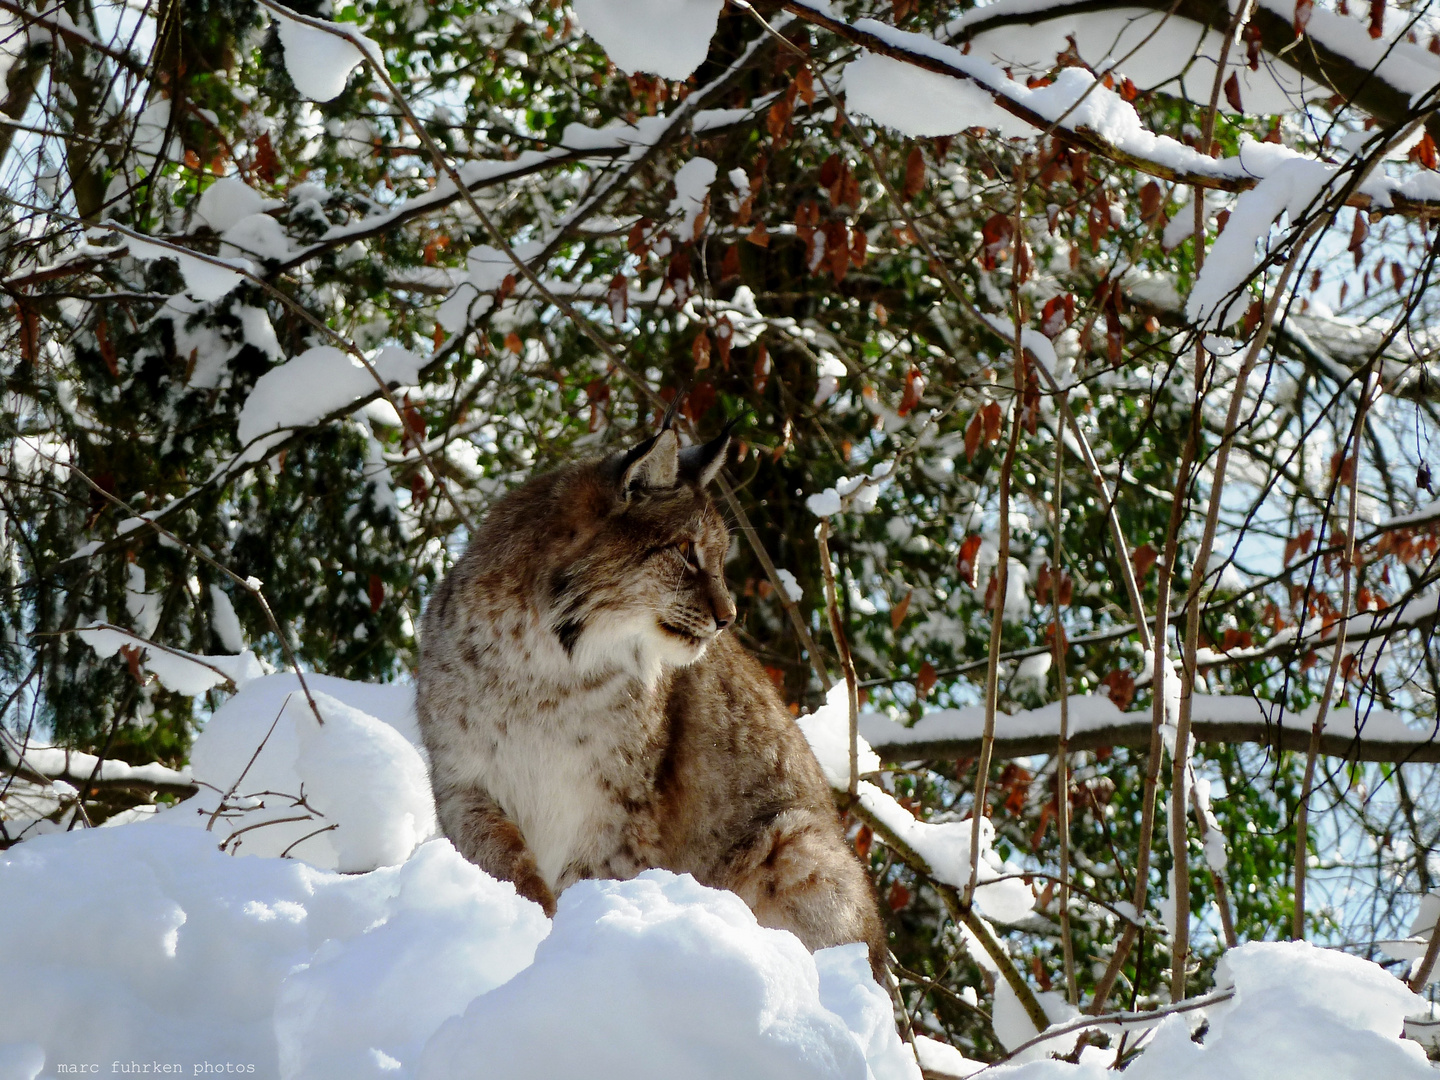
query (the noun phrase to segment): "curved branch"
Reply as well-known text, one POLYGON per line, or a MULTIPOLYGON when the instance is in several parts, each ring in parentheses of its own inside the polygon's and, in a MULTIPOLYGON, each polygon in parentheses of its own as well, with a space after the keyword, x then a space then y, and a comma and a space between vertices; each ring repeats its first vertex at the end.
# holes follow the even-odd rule
MULTIPOLYGON (((1297 40, 1292 17, 1258 2, 1252 9, 1247 25, 1259 34, 1258 46, 1273 61, 1286 66, 1300 77, 1343 97, 1347 102, 1379 120, 1393 124, 1403 124, 1408 116, 1412 94, 1387 81, 1382 71, 1364 66, 1326 42, 1332 34, 1316 32, 1325 13, 1315 11, 1309 33, 1297 40)), ((1032 27, 1063 18, 1138 8, 1167 13, 1221 34, 1228 30, 1232 14, 1222 0, 1063 0, 1050 6, 1035 8, 1001 3, 978 10, 975 20, 962 19, 950 39, 955 45, 971 41, 985 33, 1014 27, 1032 27)), ((1426 124, 1433 137, 1440 139, 1440 118, 1433 118, 1426 124)), ((1440 83, 1440 65, 1435 78, 1440 83)))
MULTIPOLYGON (((864 26, 849 23, 802 0, 785 0, 783 7, 800 18, 866 50, 930 72, 966 82, 988 95, 997 107, 1040 131, 1113 163, 1159 179, 1199 188, 1237 192, 1250 189, 1264 177, 1240 157, 1210 158, 1167 136, 1154 136, 1135 145, 1120 145, 1073 114, 1076 102, 1052 115, 1038 108, 1042 103, 1033 91, 1003 76, 993 64, 962 55, 959 51, 918 34, 905 33, 869 20, 864 26)), ((1435 208, 1436 201, 1403 194, 1394 180, 1374 188, 1380 198, 1352 187, 1345 200, 1347 205, 1381 211, 1416 212, 1435 208)), ((1407 109, 1402 121, 1413 121, 1434 109, 1429 103, 1407 109)))

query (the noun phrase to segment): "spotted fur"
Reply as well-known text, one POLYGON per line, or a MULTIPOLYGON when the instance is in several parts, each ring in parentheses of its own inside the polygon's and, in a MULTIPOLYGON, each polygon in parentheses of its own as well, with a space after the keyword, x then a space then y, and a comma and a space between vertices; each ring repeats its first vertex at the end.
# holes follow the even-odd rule
POLYGON ((440 824, 462 854, 553 913, 556 895, 577 879, 630 877, 649 867, 664 867, 740 894, 764 925, 792 930, 812 949, 856 940, 867 943, 877 976, 884 970, 885 940, 870 882, 842 835, 828 787, 807 744, 761 666, 725 631, 737 614, 721 575, 730 537, 705 488, 723 462, 729 436, 683 451, 669 428, 626 453, 579 463, 530 480, 493 507, 462 558, 437 590, 424 617, 418 683, 418 713, 429 756, 440 824))

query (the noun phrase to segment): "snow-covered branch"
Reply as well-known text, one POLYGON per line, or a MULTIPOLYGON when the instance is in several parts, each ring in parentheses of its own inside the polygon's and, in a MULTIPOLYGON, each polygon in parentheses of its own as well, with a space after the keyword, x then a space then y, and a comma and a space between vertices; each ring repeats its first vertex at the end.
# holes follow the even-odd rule
MULTIPOLYGON (((1303 108, 1306 101, 1336 93, 1352 106, 1388 125, 1401 126, 1412 116, 1412 102, 1440 84, 1440 58, 1404 38, 1409 31, 1434 32, 1427 18, 1391 11, 1385 20, 1388 35, 1373 39, 1354 17, 1319 9, 1310 10, 1302 34, 1297 35, 1295 5, 1277 0, 1262 0, 1251 8, 1245 27, 1245 42, 1261 57, 1252 70, 1247 50, 1236 51, 1226 69, 1236 76, 1242 100, 1250 96, 1250 84, 1270 83, 1246 102, 1260 112, 1303 108), (1278 64, 1289 76, 1273 70, 1278 64)), ((1003 0, 975 8, 939 30, 938 36, 956 45, 964 43, 1014 62, 1021 57, 1039 59, 1039 49, 1068 34, 1076 44, 1079 58, 1098 68, 1116 67, 1116 75, 1135 73, 1142 90, 1182 82, 1187 86, 1213 79, 1216 38, 1227 31, 1232 15, 1229 4, 1212 0, 1092 0, 1003 0), (1170 23, 1133 56, 1124 55, 1124 46, 1162 21, 1170 23), (1151 19, 1136 18, 1140 10, 1158 13, 1151 19)), ((1440 122, 1433 118, 1426 121, 1433 136, 1440 136, 1440 122)), ((1054 62, 1054 50, 1042 60, 1047 68, 1054 62)))
MULTIPOLYGON (((1307 748, 1317 707, 1296 713, 1250 697, 1196 694, 1192 700, 1192 738, 1201 743, 1222 744, 1248 743, 1302 752, 1307 748)), ((984 716, 983 709, 977 706, 929 712, 909 728, 877 713, 861 713, 860 733, 883 762, 972 758, 979 753, 984 716)), ((1354 760, 1390 762, 1440 762, 1440 734, 1407 726, 1397 714, 1375 707, 1357 714, 1353 708, 1330 709, 1320 743, 1323 755, 1354 760)), ((1152 732, 1151 711, 1122 713, 1107 696, 1077 695, 1069 697, 1070 721, 1069 744, 1073 752, 1119 746, 1149 748, 1152 732)), ((1055 703, 998 719, 995 743, 997 756, 1010 758, 1054 753, 1058 738, 1059 705, 1055 703)))
MULTIPOLYGON (((1063 68, 1052 83, 1034 88, 1007 77, 999 65, 920 34, 903 31, 869 19, 851 24, 824 9, 796 0, 787 0, 788 11, 865 49, 866 54, 846 68, 848 106, 911 136, 948 135, 973 127, 992 127, 1009 136, 1049 134, 1119 165, 1170 182, 1199 188, 1235 192, 1248 190, 1289 163, 1312 160, 1278 144, 1245 143, 1234 157, 1211 157, 1170 137, 1153 133, 1141 122, 1133 107, 1082 67, 1063 68)), ((1365 208, 1418 211, 1440 203, 1440 183, 1425 174, 1400 182, 1381 174, 1346 195, 1346 203, 1365 208)), ((1424 116, 1429 108, 1411 108, 1408 117, 1424 116)))

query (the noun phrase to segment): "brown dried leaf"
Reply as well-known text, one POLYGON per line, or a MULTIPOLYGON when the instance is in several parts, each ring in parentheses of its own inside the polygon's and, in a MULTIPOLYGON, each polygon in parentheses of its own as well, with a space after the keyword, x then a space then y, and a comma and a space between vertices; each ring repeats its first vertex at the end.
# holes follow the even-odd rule
POLYGON ((1147 542, 1134 550, 1131 556, 1132 565, 1137 579, 1143 580, 1158 559, 1158 554, 1152 545, 1147 542))
POLYGON ((1310 20, 1314 5, 1312 0, 1297 0, 1294 10, 1293 19, 1293 26, 1295 37, 1299 38, 1304 34, 1310 20))
POLYGON ((767 385, 770 368, 770 362, 767 349, 763 341, 758 343, 753 369, 755 392, 762 395, 767 385))
POLYGON ((734 334, 734 327, 728 315, 721 315, 717 321, 714 333, 716 348, 722 368, 729 370, 731 352, 734 334))
MULTIPOLYGON (((887 895, 887 903, 891 910, 897 912, 903 909, 910 903, 911 895, 907 887, 898 881, 892 884, 887 895)), ((902 0, 895 0, 897 8, 901 6, 902 0)))
POLYGON ((918 673, 916 683, 918 695, 921 699, 926 698, 937 681, 938 674, 932 663, 926 660, 922 665, 918 673))
POLYGON ((962 580, 973 589, 977 584, 977 574, 976 559, 982 543, 982 538, 977 534, 969 534, 962 543, 957 560, 957 572, 962 580))
POLYGON ((1014 271, 1017 283, 1023 285, 1030 279, 1033 269, 1032 250, 1028 242, 1022 239, 1016 247, 1016 255, 1014 271))
POLYGON ((740 252, 738 245, 729 245, 721 262, 721 279, 725 280, 737 277, 741 275, 740 252))
POLYGON ((147 680, 140 663, 144 650, 140 647, 133 645, 127 644, 120 647, 120 652, 125 661, 130 674, 136 683, 143 686, 147 680))
POLYGON ((275 152, 269 133, 262 133, 255 142, 255 156, 253 166, 255 173, 261 181, 267 184, 273 184, 279 172, 279 159, 275 152))
POLYGON ((1111 308, 1106 309, 1106 332, 1107 354, 1112 366, 1119 366, 1123 355, 1124 331, 1123 326, 1117 313, 1111 308))
POLYGON ((1143 187, 1140 192, 1140 199, 1141 219, 1147 223, 1157 222, 1163 215, 1164 193, 1158 182, 1152 180, 1143 187))
POLYGON ((925 164, 921 148, 917 145, 912 147, 907 157, 902 194, 904 201, 909 202, 920 193, 924 186, 925 180, 925 164))
POLYGON ((684 400, 682 411, 687 418, 693 423, 697 423, 716 403, 718 396, 715 386, 707 381, 698 383, 689 391, 684 400))
POLYGON ((994 270, 1003 259, 1007 258, 1014 229, 1014 221, 1011 216, 1001 213, 995 213, 982 224, 982 247, 981 256, 983 269, 994 270))
POLYGON ((1134 699, 1135 683, 1134 676, 1129 672, 1116 669, 1100 679, 1100 684, 1106 687, 1108 695, 1119 710, 1124 712, 1134 699))
POLYGON ((860 227, 856 227, 851 230, 849 252, 851 264, 858 269, 863 266, 866 258, 867 246, 867 234, 860 227))
POLYGON ((1074 294, 1068 293, 1049 298, 1042 310, 1041 332, 1053 340, 1074 320, 1076 300, 1074 294))
POLYGON ((630 253, 642 256, 648 252, 649 248, 645 235, 649 220, 642 218, 632 226, 627 239, 627 248, 630 253))
POLYGON ((967 460, 972 460, 979 448, 984 432, 984 426, 981 413, 977 411, 967 426, 964 439, 967 460))
POLYGON ((426 436, 427 426, 425 419, 417 407, 412 403, 407 393, 402 402, 401 414, 405 436, 412 442, 423 440, 426 436))
POLYGON ((900 405, 897 411, 900 416, 906 416, 917 407, 923 394, 925 383, 924 379, 918 368, 912 366, 907 372, 904 388, 900 405))
POLYGON ((1368 236, 1369 232, 1368 218, 1362 210, 1356 210, 1352 227, 1352 232, 1348 249, 1356 255, 1358 265, 1364 242, 1368 236))
POLYGON ((802 66, 796 75, 794 80, 800 99, 809 105, 814 103, 816 97, 814 86, 813 76, 808 66, 802 66))
POLYGON ((96 335, 97 345, 103 360, 112 377, 119 378, 118 363, 118 355, 115 345, 110 339, 106 320, 102 318, 97 321, 96 328, 96 335))
POLYGON ((1437 146, 1428 131, 1423 134, 1421 138, 1410 150, 1408 154, 1409 160, 1420 165, 1426 169, 1433 170, 1437 169, 1437 146))
POLYGON ((767 131, 773 139, 779 139, 790 119, 793 109, 793 95, 783 95, 775 100, 767 114, 767 131))
POLYGON ((610 282, 606 292, 607 304, 611 313, 612 322, 617 325, 624 322, 628 305, 628 284, 623 274, 617 273, 610 282))
POLYGON ((873 832, 868 825, 862 825, 858 831, 854 840, 854 848, 858 856, 863 860, 868 857, 873 841, 873 832))
POLYGON ((1250 304, 1242 320, 1242 338, 1249 338, 1258 326, 1263 316, 1263 304, 1257 299, 1250 304))
POLYGON ((999 441, 1002 431, 1003 415, 1001 407, 998 402, 992 402, 986 404, 981 410, 984 427, 984 439, 987 444, 992 444, 999 441))
POLYGON ((16 310, 19 322, 19 341, 22 359, 28 364, 35 364, 38 358, 40 331, 40 319, 38 310, 23 300, 18 300, 16 310))
POLYGON ((1224 84, 1224 91, 1227 103, 1239 114, 1244 115, 1244 109, 1241 96, 1237 72, 1232 72, 1224 84))
POLYGON ((909 609, 913 595, 913 590, 909 590, 901 601, 891 609, 890 618, 892 626, 892 631, 898 631, 900 624, 904 621, 909 609))

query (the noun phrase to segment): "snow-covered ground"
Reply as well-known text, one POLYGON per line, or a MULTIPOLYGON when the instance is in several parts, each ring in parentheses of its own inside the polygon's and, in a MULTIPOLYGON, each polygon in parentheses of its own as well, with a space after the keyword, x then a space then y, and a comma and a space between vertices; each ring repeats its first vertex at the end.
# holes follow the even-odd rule
MULTIPOLYGON (((536 906, 461 858, 447 841, 436 837, 409 689, 308 676, 318 720, 293 674, 252 680, 213 717, 194 748, 193 768, 201 793, 171 809, 111 827, 50 833, 17 844, 0 857, 0 1080, 94 1073, 235 1074, 290 1078, 536 1078, 811 1077, 900 1080, 919 1076, 915 1051, 897 1035, 888 995, 872 980, 861 944, 809 954, 791 934, 760 927, 740 899, 663 870, 629 882, 582 882, 563 893, 553 924, 536 906)), ((1260 943, 1233 950, 1221 971, 1232 996, 1170 1017, 1131 1022, 1130 1047, 1143 1031, 1150 1040, 1126 1075, 1204 1080, 1396 1078, 1432 1075, 1419 1044, 1399 1038, 1405 1017, 1422 1011, 1422 1002, 1375 964, 1307 945, 1260 943)), ((1088 1046, 1074 1065, 1047 1057, 1073 1048, 1078 1028, 1063 1023, 1050 1041, 1021 1048, 1034 1031, 1006 1018, 1008 1000, 994 1010, 1017 1059, 989 1072, 1005 1080, 1100 1080, 1115 1053, 1088 1046)), ((947 878, 968 874, 969 824, 915 825, 947 878)), ((805 727, 837 783, 849 778, 836 738, 845 718, 839 696, 805 727)), ((918 1056, 931 1075, 968 1075, 982 1066, 922 1036, 918 1056)), ((989 900, 995 918, 1023 917, 1031 905, 1003 891, 989 900)), ((881 814, 889 796, 867 784, 881 814)))

